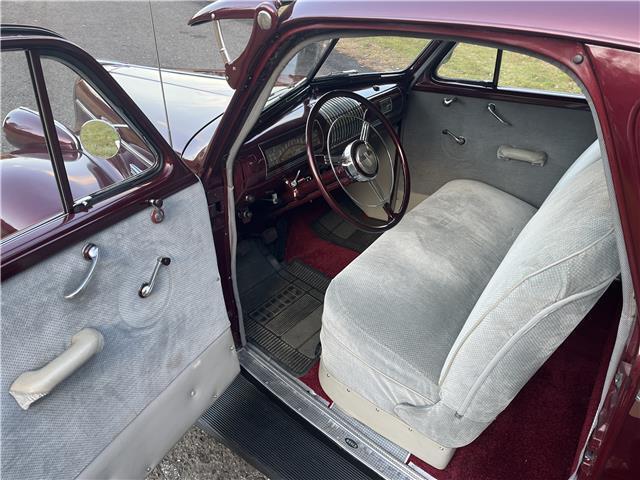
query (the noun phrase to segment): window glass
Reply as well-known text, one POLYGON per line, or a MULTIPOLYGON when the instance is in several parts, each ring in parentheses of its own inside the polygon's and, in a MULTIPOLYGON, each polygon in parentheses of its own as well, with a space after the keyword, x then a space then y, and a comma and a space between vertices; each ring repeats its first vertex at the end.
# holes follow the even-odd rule
POLYGON ((319 42, 311 43, 300 50, 287 64, 280 74, 270 94, 268 103, 279 97, 295 86, 307 79, 309 75, 313 72, 319 62, 322 58, 331 42, 330 40, 327 40, 319 42))
POLYGON ((482 46, 460 43, 455 46, 453 50, 443 61, 438 67, 437 74, 440 78, 446 79, 471 81, 478 82, 491 82, 493 79, 497 53, 496 49, 482 46))
POLYGON ((31 80, 25 52, 21 51, 4 51, 0 56, 1 67, 0 114, 3 120, 2 125, 0 164, 0 238, 5 238, 30 226, 38 224, 63 212, 62 203, 48 150, 31 80))
POLYGON ((498 86, 502 87, 520 89, 529 89, 561 93, 580 94, 581 92, 574 80, 554 65, 539 59, 526 55, 508 51, 503 51, 498 86))
POLYGON ((42 67, 53 115, 58 127, 60 142, 71 190, 74 201, 100 191, 138 175, 152 167, 156 161, 156 157, 148 145, 129 125, 126 120, 113 110, 100 94, 87 83, 73 70, 56 59, 42 58, 42 67))
POLYGON ((429 43, 429 39, 389 36, 376 36, 372 37, 343 38, 339 40, 317 74, 318 77, 339 74, 344 72, 361 73, 372 73, 402 71, 408 68, 429 43))

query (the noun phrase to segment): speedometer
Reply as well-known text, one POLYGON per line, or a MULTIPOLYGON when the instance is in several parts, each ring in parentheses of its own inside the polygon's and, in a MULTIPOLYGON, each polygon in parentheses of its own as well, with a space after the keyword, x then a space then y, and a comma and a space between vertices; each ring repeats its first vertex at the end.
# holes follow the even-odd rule
MULTIPOLYGON (((284 141, 263 149, 266 160, 268 173, 290 162, 302 159, 306 152, 306 142, 304 132, 300 132, 284 141)), ((323 146, 322 131, 320 125, 316 123, 313 130, 313 136, 312 140, 315 152, 320 152, 323 146)))

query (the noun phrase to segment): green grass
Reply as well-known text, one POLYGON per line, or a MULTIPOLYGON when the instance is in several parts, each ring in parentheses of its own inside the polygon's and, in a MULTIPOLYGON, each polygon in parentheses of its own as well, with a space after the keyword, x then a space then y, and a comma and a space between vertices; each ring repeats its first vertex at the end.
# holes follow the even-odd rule
POLYGON ((373 72, 404 70, 409 65, 413 62, 429 41, 425 39, 387 36, 383 37, 342 38, 336 46, 337 51, 355 59, 364 67, 373 72))
MULTIPOLYGON (((387 71, 404 69, 414 60, 426 44, 427 40, 402 37, 369 37, 342 39, 337 43, 337 50, 356 59, 360 64, 372 71, 387 71)), ((533 57, 517 53, 505 51, 503 55, 499 81, 499 86, 526 89, 535 89, 563 93, 580 93, 579 88, 571 78, 555 66, 533 57)), ((475 80, 490 81, 493 76, 496 54, 496 49, 467 44, 458 44, 448 61, 439 67, 438 75, 444 78, 463 80, 475 80)))

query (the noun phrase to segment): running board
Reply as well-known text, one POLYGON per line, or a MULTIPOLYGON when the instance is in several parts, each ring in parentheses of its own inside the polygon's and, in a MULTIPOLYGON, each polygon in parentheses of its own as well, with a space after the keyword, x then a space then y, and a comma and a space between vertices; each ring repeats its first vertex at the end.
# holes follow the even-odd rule
POLYGON ((410 454, 400 447, 345 414, 336 408, 330 408, 327 402, 316 394, 300 381, 294 378, 257 348, 249 344, 237 353, 241 366, 258 382, 306 422, 314 427, 345 453, 370 469, 382 478, 402 480, 436 480, 434 477, 412 463, 406 463, 410 454))
POLYGON ((272 479, 301 480, 334 479, 372 480, 380 478, 329 442, 299 417, 247 378, 247 373, 243 372, 197 422, 198 426, 242 456, 248 461, 272 479))

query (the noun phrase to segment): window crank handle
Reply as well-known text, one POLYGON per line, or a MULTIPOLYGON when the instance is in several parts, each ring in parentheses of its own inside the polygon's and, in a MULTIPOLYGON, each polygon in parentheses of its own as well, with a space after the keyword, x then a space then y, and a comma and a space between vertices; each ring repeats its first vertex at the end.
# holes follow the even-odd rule
POLYGON ((141 298, 146 298, 150 296, 154 288, 159 271, 161 266, 167 266, 171 263, 171 259, 168 257, 158 257, 151 278, 148 282, 143 283, 138 293, 141 298))

